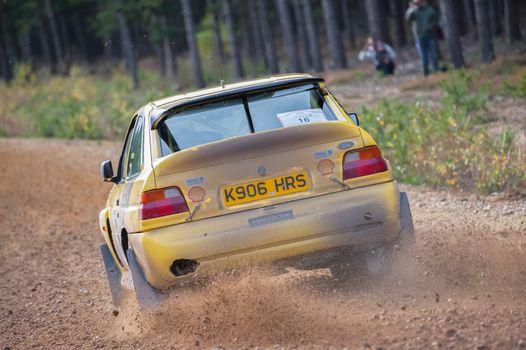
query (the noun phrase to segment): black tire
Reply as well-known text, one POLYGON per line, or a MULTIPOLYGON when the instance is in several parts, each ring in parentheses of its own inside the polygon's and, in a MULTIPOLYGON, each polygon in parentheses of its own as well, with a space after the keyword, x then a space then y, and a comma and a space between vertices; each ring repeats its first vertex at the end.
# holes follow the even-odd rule
POLYGON ((401 191, 400 196, 400 211, 399 215, 400 225, 400 231, 396 238, 391 242, 372 250, 363 253, 364 264, 369 275, 374 276, 381 276, 389 274, 391 270, 393 256, 398 251, 409 247, 416 242, 416 239, 413 222, 407 193, 401 191))
POLYGON ((109 248, 106 244, 102 244, 100 248, 109 284, 112 299, 114 306, 119 307, 122 305, 123 295, 124 291, 121 285, 121 272, 111 253, 109 248))
POLYGON ((137 260, 133 249, 129 248, 127 251, 128 262, 130 269, 133 281, 136 297, 139 307, 143 310, 150 310, 156 307, 162 303, 163 299, 162 294, 156 289, 149 284, 144 275, 143 270, 137 260))

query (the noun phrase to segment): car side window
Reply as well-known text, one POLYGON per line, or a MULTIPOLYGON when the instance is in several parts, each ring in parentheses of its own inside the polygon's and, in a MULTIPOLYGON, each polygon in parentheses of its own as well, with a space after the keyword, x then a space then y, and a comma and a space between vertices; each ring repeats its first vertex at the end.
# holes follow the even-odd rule
POLYGON ((131 122, 126 134, 126 136, 120 158, 119 159, 119 163, 117 176, 119 181, 123 181, 121 180, 125 178, 126 174, 125 172, 126 168, 127 157, 135 127, 138 117, 134 117, 131 122))
POLYGON ((126 175, 127 178, 133 177, 139 174, 141 170, 142 160, 143 138, 143 131, 144 121, 142 117, 138 117, 136 122, 127 156, 126 175))

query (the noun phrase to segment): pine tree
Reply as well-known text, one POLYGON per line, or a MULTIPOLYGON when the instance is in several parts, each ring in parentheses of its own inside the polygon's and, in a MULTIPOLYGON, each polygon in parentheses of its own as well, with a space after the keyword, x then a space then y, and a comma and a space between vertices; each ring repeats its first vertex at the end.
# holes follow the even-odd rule
POLYGON ((322 4, 324 17, 324 21, 331 54, 333 61, 333 68, 340 69, 345 68, 347 65, 346 57, 344 52, 341 38, 341 34, 337 26, 333 0, 322 0, 322 4))
POLYGON ((454 15, 454 10, 452 0, 440 0, 440 6, 445 22, 445 32, 448 45, 448 49, 451 61, 455 68, 460 68, 464 66, 464 60, 463 56, 462 47, 459 36, 459 30, 454 15))
POLYGON ((187 44, 190 52, 190 56, 192 64, 195 82, 196 86, 199 88, 203 88, 205 85, 204 80, 202 74, 200 54, 199 54, 196 40, 195 35, 195 29, 193 16, 192 12, 191 1, 189 0, 181 0, 181 3, 184 21, 187 44))
POLYGON ((495 57, 493 42, 491 32, 489 12, 489 0, 475 0, 475 8, 477 23, 478 33, 481 46, 482 58, 483 62, 487 63, 492 62, 495 57))

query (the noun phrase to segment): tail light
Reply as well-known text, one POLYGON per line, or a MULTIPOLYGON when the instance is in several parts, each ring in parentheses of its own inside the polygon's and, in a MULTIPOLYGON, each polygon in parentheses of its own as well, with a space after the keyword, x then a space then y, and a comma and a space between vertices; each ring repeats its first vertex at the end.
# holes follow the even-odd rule
POLYGON ((385 159, 382 157, 380 149, 376 146, 373 146, 347 152, 344 156, 343 163, 343 180, 360 177, 376 173, 387 171, 388 169, 385 159))
POLYGON ((142 193, 140 203, 140 219, 145 220, 189 211, 187 204, 183 195, 178 187, 170 187, 166 188, 148 191, 142 193))

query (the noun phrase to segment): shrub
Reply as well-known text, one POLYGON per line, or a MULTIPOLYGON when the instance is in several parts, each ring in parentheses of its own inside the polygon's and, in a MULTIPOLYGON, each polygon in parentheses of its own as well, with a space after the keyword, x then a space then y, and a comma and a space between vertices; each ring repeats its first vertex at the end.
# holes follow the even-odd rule
POLYGON ((435 186, 447 186, 489 192, 507 190, 526 193, 526 161, 524 153, 519 150, 514 141, 514 133, 509 129, 505 129, 497 136, 492 136, 486 126, 480 124, 480 114, 485 111, 487 87, 475 88, 472 77, 464 71, 458 71, 440 85, 444 95, 437 107, 428 102, 417 101, 413 104, 405 104, 384 100, 375 107, 363 109, 364 127, 370 131, 382 148, 392 163, 398 178, 403 182, 418 184, 426 183, 435 186))
POLYGON ((105 76, 88 74, 79 67, 72 67, 69 76, 38 76, 32 73, 28 66, 20 65, 15 78, 9 85, 0 84, 0 94, 3 102, 0 106, 0 120, 6 135, 93 139, 121 137, 135 111, 147 101, 174 94, 166 88, 166 84, 154 74, 143 72, 143 88, 137 91, 133 90, 130 78, 124 71, 118 69, 105 76))

